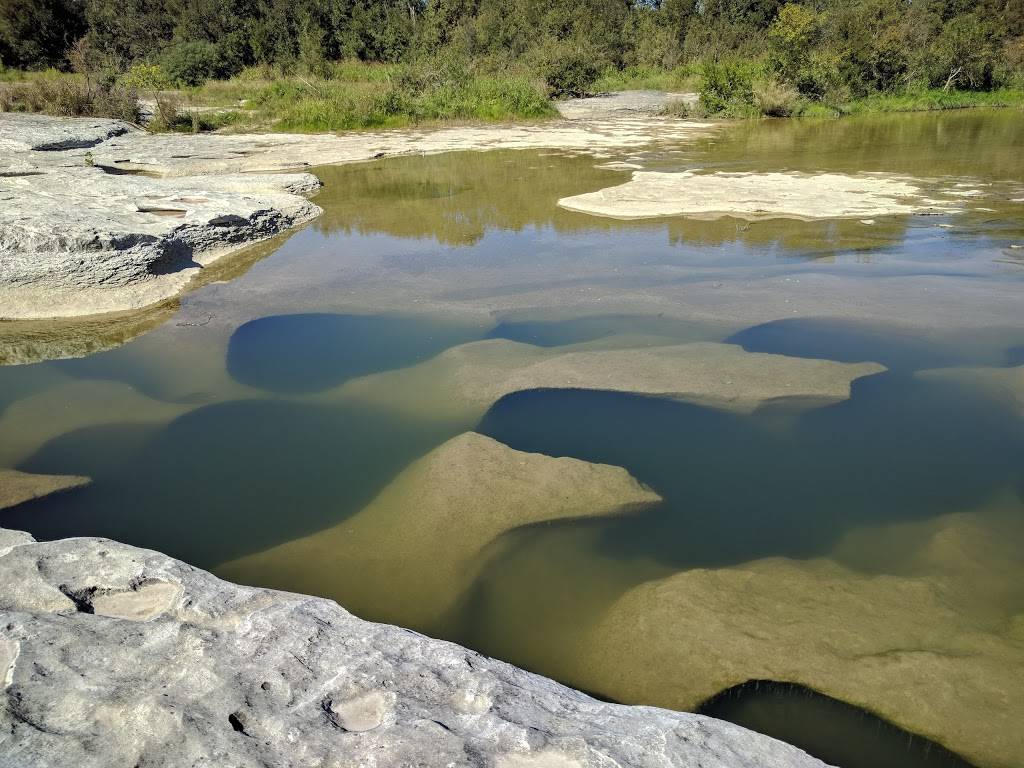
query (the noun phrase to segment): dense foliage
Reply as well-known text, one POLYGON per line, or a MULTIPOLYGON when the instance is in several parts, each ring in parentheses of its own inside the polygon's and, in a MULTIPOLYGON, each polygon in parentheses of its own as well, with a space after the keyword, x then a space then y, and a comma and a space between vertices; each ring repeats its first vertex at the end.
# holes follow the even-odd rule
POLYGON ((508 73, 544 78, 551 96, 580 94, 621 73, 686 71, 703 75, 704 110, 718 112, 770 107, 771 114, 788 114, 800 103, 842 103, 876 94, 894 94, 934 89, 987 91, 1021 83, 1024 66, 1024 0, 556 0, 0 0, 0 66, 19 69, 70 68, 72 47, 83 38, 94 68, 145 75, 154 82, 191 86, 261 66, 265 72, 330 78, 334 61, 401 63, 413 87, 417 65, 425 73, 452 68, 482 76, 508 73))

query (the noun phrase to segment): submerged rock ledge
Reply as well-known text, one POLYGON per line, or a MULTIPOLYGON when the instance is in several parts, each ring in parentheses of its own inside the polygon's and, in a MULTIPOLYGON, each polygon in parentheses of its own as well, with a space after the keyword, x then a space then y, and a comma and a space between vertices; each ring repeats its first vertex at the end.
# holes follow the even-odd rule
POLYGON ((586 766, 703 766, 707 768, 815 768, 825 765, 792 746, 724 722, 692 714, 603 703, 554 682, 448 643, 395 627, 360 620, 329 600, 234 585, 163 555, 96 537, 37 543, 26 533, 0 530, 0 686, 5 706, 0 711, 0 766, 108 765, 185 766, 398 766, 402 765, 582 768, 586 766))

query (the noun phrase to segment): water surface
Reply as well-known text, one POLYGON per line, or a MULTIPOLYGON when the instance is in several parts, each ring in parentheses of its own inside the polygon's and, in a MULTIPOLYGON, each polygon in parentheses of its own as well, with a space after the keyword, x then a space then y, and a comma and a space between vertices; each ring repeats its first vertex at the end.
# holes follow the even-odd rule
MULTIPOLYGON (((447 154, 320 169, 322 218, 209 271, 198 290, 142 318, 114 323, 2 324, 0 361, 36 363, 0 367, 0 467, 91 476, 89 487, 0 512, 0 523, 45 538, 97 534, 152 547, 212 570, 336 525, 360 512, 412 462, 463 431, 475 429, 515 449, 620 466, 662 495, 662 502, 635 514, 516 528, 480 552, 479 574, 452 611, 416 626, 615 699, 618 676, 644 659, 642 637, 636 658, 596 672, 578 665, 579 650, 610 610, 635 587, 693 569, 731 569, 768 558, 838 563, 852 572, 941 580, 952 573, 913 571, 926 529, 959 514, 975 515, 981 535, 1003 542, 1019 528, 986 528, 991 505, 1024 517, 1024 434, 1019 397, 991 376, 1024 363, 1024 251, 1009 247, 1024 240, 1024 175, 1024 114, 980 111, 821 122, 767 121, 740 125, 690 145, 623 152, 619 159, 667 170, 888 172, 914 175, 928 188, 979 188, 958 215, 803 222, 669 219, 625 223, 558 209, 557 199, 622 183, 629 174, 600 167, 594 158, 533 151, 447 154), (774 401, 750 413, 634 394, 569 389, 524 391, 476 408, 431 401, 416 391, 356 386, 367 376, 417 367, 467 343, 500 339, 559 353, 711 341, 797 358, 880 363, 887 371, 854 381, 849 399, 836 402, 774 401), (925 370, 983 370, 981 379, 935 376, 925 370), (923 532, 883 537, 887 525, 923 532)), ((786 738, 839 765, 963 765, 959 758, 921 741, 904 763, 890 761, 895 733, 843 708, 772 687, 767 693, 719 701, 713 713, 786 738)), ((972 600, 977 631, 994 632, 1024 621, 1024 562, 1007 565, 995 584, 972 572, 956 577, 972 600)), ((325 580, 315 590, 374 618, 403 619, 387 583, 325 580)), ((1024 712, 1020 690, 992 690, 993 712, 1024 712)), ((253 569, 243 575, 252 583, 295 589, 285 577, 253 569)), ((440 379, 428 391, 445 393, 459 382, 440 379)), ((653 689, 635 700, 671 704, 653 689)))

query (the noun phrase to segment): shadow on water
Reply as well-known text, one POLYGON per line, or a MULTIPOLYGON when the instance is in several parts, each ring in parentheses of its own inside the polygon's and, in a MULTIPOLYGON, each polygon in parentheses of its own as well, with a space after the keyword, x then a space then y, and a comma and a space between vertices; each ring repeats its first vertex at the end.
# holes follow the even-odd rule
POLYGON ((237 328, 230 339, 227 356, 228 371, 237 381, 260 389, 289 394, 317 392, 336 386, 349 378, 407 366, 425 360, 452 346, 480 338, 483 328, 401 317, 321 313, 302 314, 267 316, 250 321, 237 328))
POLYGON ((707 328, 700 324, 662 315, 596 315, 560 320, 503 320, 487 334, 486 338, 500 338, 545 347, 554 347, 589 342, 615 335, 638 335, 662 337, 678 341, 702 341, 707 339, 707 328))
MULTIPOLYGON (((1014 365, 1014 358, 1021 357, 1020 346, 1006 350, 1006 340, 991 329, 973 335, 967 332, 945 334, 941 341, 923 337, 920 333, 888 327, 880 328, 863 322, 824 318, 794 318, 773 321, 747 328, 726 339, 725 343, 736 344, 748 351, 845 362, 875 361, 895 371, 910 371, 964 365, 1014 365)), ((1008 329, 1004 332, 1016 340, 1020 338, 1020 329, 1008 329)))
POLYGON ((794 745, 827 763, 848 768, 973 768, 970 763, 941 745, 908 732, 864 710, 797 684, 768 681, 751 681, 724 691, 703 704, 697 713, 729 721, 794 745))
POLYGON ((94 483, 80 492, 38 500, 4 512, 3 524, 47 539, 79 535, 102 535, 157 549, 204 568, 329 526, 360 509, 404 466, 449 436, 440 425, 427 426, 368 407, 327 407, 267 400, 250 400, 208 406, 189 412, 162 428, 114 425, 84 429, 54 439, 21 466, 27 471, 80 473, 92 477, 94 483))
POLYGON ((850 400, 799 414, 791 424, 780 430, 775 411, 786 406, 767 406, 749 417, 660 398, 610 392, 573 390, 533 390, 506 396, 488 411, 477 430, 517 449, 622 466, 662 495, 665 503, 638 515, 591 522, 603 529, 600 547, 609 556, 653 557, 670 567, 724 566, 769 556, 809 557, 828 552, 845 530, 868 524, 928 518, 979 504, 1020 477, 1024 440, 1014 415, 999 404, 947 382, 919 380, 908 374, 889 372, 854 381, 850 400))

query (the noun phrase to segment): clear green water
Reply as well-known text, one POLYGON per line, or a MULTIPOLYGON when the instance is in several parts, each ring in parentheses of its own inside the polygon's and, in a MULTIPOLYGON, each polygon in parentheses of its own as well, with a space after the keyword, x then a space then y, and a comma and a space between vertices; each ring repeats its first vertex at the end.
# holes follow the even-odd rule
MULTIPOLYGON (((26 529, 41 538, 97 534, 155 548, 215 571, 297 538, 315 534, 359 514, 404 468, 450 438, 473 428, 517 449, 618 465, 658 492, 665 501, 638 514, 515 528, 480 554, 480 569, 457 608, 416 626, 614 699, 678 706, 670 681, 686 677, 686 667, 664 669, 665 686, 637 691, 621 683, 631 667, 663 663, 638 653, 615 668, 582 664, 582 647, 613 606, 637 586, 697 568, 728 570, 768 558, 831 562, 860 575, 959 580, 972 628, 1001 633, 1024 613, 1024 561, 1000 562, 998 578, 914 566, 929 527, 958 514, 974 515, 983 533, 994 504, 1013 521, 1024 520, 1024 433, 1019 402, 1004 384, 918 375, 932 369, 1008 371, 1024 362, 1024 250, 1024 175, 1024 114, 973 112, 813 123, 774 121, 739 126, 696 145, 620 153, 651 168, 906 173, 933 187, 965 182, 983 190, 958 216, 880 218, 871 226, 855 221, 612 221, 561 210, 557 199, 622 183, 629 175, 596 167, 594 159, 538 152, 459 153, 321 170, 323 216, 310 225, 213 271, 197 291, 133 324, 2 324, 0 360, 24 359, 35 349, 74 353, 128 343, 81 357, 0 368, 0 467, 91 476, 90 487, 0 511, 0 525, 26 529), (850 399, 835 403, 771 402, 749 413, 631 394, 574 390, 535 390, 509 395, 486 409, 459 409, 431 399, 455 384, 440 377, 434 389, 357 388, 365 376, 424 364, 449 348, 484 339, 508 339, 555 353, 711 341, 792 357, 883 364, 888 371, 854 381, 850 399)), ((740 694, 714 713, 799 743, 840 765, 962 765, 937 748, 900 753, 889 731, 866 728, 860 711, 822 697, 740 694), (828 750, 812 737, 828 726, 828 750)), ((401 603, 386 582, 288 580, 281 571, 249 569, 247 582, 324 593, 368 618, 402 622, 401 603)), ((1024 714, 1008 668, 1007 689, 991 691, 992 707, 1024 714)), ((986 535, 1024 550, 1022 526, 1001 524, 986 535)))

